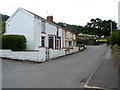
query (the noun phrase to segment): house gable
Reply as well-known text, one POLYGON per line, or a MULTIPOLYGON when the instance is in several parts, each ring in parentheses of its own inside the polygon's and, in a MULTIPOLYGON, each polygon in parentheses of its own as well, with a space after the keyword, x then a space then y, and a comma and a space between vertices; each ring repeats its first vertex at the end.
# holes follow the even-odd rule
POLYGON ((28 15, 32 17, 34 17, 34 15, 28 12, 24 9, 22 8, 18 8, 7 20, 5 23, 8 23, 19 11, 21 11, 28 15))
POLYGON ((19 8, 6 22, 6 30, 5 34, 9 35, 7 34, 24 35, 26 37, 27 41, 27 47, 28 45, 27 49, 34 49, 34 15, 33 15, 21 8, 19 8))

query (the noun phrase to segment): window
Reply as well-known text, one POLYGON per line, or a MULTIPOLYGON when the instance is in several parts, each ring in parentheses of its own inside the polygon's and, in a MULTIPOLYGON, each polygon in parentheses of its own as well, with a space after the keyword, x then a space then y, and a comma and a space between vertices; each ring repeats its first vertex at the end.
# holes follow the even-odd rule
POLYGON ((56 47, 59 48, 59 39, 57 39, 56 42, 56 47))
POLYGON ((51 37, 49 37, 49 48, 53 48, 54 47, 53 44, 54 46, 53 42, 54 44, 54 40, 53 36, 51 37))
POLYGON ((76 41, 74 39, 73 44, 73 46, 76 46, 76 41))
POLYGON ((41 32, 45 32, 45 23, 46 22, 42 21, 41 32))
POLYGON ((56 39, 56 43, 55 47, 56 49, 60 49, 61 47, 61 37, 54 37, 56 38, 55 41, 56 39))
POLYGON ((57 26, 57 37, 59 34, 59 28, 57 26))
POLYGON ((72 46, 72 41, 69 41, 69 46, 72 46))
POLYGON ((41 46, 43 46, 44 48, 45 44, 45 37, 42 36, 41 39, 41 46))

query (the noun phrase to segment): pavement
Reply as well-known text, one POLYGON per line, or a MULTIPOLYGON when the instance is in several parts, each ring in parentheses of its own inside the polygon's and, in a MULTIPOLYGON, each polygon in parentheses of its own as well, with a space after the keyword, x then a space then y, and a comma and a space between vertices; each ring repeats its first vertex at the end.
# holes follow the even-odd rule
POLYGON ((93 73, 89 78, 87 81, 85 86, 83 87, 88 88, 92 88, 106 90, 120 90, 120 88, 118 86, 119 82, 118 84, 118 78, 119 80, 118 76, 118 72, 117 68, 115 64, 115 62, 111 57, 111 50, 108 46, 108 48, 105 54, 101 59, 100 62, 95 69, 93 73))

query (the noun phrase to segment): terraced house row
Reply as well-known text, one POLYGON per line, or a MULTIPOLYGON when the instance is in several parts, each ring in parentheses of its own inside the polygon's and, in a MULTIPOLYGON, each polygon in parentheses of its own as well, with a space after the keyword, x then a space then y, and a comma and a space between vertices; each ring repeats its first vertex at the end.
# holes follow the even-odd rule
MULTIPOLYGON (((39 55, 37 59, 39 61, 43 60, 44 61, 48 59, 50 59, 61 56, 68 54, 74 53, 78 51, 79 51, 79 47, 76 47, 76 34, 67 30, 60 26, 54 23, 53 22, 53 16, 48 16, 47 19, 45 19, 27 10, 22 8, 18 8, 14 14, 6 21, 6 30, 5 35, 13 34, 18 35, 24 35, 26 37, 27 41, 27 49, 28 53, 30 51, 37 52, 38 50, 39 55)), ((28 60, 29 58, 26 57, 27 55, 25 56, 28 60)), ((32 59, 34 57, 33 55, 32 59)))

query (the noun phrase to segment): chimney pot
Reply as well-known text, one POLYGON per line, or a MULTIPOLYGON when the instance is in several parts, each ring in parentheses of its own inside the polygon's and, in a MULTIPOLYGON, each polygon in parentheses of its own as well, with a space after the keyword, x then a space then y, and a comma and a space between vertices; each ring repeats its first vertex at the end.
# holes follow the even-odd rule
POLYGON ((53 16, 47 16, 47 21, 52 22, 53 22, 53 16))

